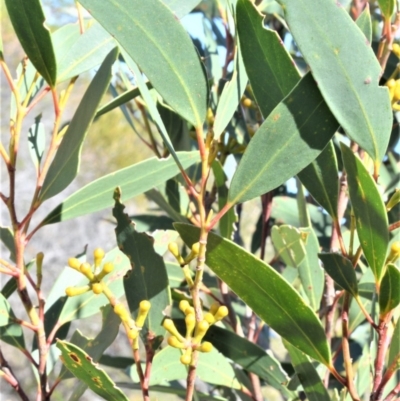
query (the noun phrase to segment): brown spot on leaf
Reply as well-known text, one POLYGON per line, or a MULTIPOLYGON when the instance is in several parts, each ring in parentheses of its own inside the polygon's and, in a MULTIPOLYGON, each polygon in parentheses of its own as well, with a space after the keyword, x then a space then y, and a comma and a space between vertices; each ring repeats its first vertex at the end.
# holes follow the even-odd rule
POLYGON ((81 360, 80 359, 76 354, 71 352, 70 354, 69 352, 69 357, 75 362, 79 364, 81 364, 81 360))
POLYGON ((277 115, 273 116, 273 119, 275 122, 279 120, 280 116, 280 114, 275 114, 277 115))

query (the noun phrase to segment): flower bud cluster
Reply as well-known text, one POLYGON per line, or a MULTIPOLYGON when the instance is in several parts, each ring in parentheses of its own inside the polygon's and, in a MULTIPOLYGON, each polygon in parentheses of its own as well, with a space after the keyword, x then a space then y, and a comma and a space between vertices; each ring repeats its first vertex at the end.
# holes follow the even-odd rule
POLYGON ((217 303, 212 305, 209 312, 205 314, 204 319, 200 321, 196 321, 194 308, 189 303, 186 299, 179 302, 179 308, 185 314, 186 333, 185 337, 180 334, 175 326, 174 322, 168 318, 163 321, 163 326, 171 335, 167 341, 170 346, 183 350, 183 353, 180 359, 181 363, 185 365, 191 364, 193 351, 208 352, 212 351, 212 344, 207 341, 202 342, 204 336, 211 325, 221 320, 228 315, 228 311, 225 306, 221 306, 217 303))
POLYGON ((386 85, 389 89, 389 93, 392 106, 393 109, 396 110, 400 111, 400 104, 398 103, 400 100, 400 79, 396 80, 392 78, 387 81, 386 85))
POLYGON ((89 280, 89 284, 84 286, 78 287, 69 287, 65 289, 66 295, 70 297, 80 295, 91 290, 97 295, 103 293, 106 287, 104 282, 102 281, 105 276, 113 271, 114 265, 110 262, 105 263, 99 273, 95 273, 98 268, 100 267, 105 255, 104 249, 96 248, 93 254, 94 256, 94 270, 88 262, 81 263, 77 258, 70 258, 68 261, 68 266, 72 268, 83 274, 89 280))
POLYGON ((400 257, 400 241, 396 241, 392 243, 389 254, 387 258, 386 263, 395 263, 400 257))

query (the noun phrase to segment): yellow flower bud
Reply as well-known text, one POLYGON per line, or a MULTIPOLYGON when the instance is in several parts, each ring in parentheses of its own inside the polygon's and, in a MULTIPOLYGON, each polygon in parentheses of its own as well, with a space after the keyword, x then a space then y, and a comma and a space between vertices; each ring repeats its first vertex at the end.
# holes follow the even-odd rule
POLYGON ((392 50, 395 55, 399 58, 400 58, 400 45, 398 43, 394 43, 392 46, 392 50))
POLYGON ((201 352, 207 353, 212 351, 213 347, 211 343, 206 341, 207 342, 203 342, 198 349, 201 352))
POLYGON ((119 303, 114 306, 114 312, 120 317, 123 322, 128 320, 130 318, 130 314, 122 303, 119 303))
POLYGON ((80 270, 89 280, 93 280, 94 279, 94 275, 92 271, 91 266, 89 263, 85 262, 80 265, 80 270))
POLYGON ((214 316, 216 321, 220 321, 221 320, 227 316, 229 312, 227 307, 225 306, 220 306, 217 311, 215 315, 214 316))
POLYGON ((128 338, 129 338, 133 340, 135 340, 138 336, 139 333, 138 332, 135 328, 129 328, 127 332, 127 334, 128 338))
POLYGON ((76 258, 69 258, 68 261, 69 268, 70 267, 78 271, 80 271, 81 262, 76 258))
POLYGON ((185 340, 185 338, 179 333, 174 324, 172 320, 168 318, 164 319, 162 326, 173 336, 177 337, 180 341, 184 342, 185 340))
POLYGON ((202 339, 206 333, 209 327, 210 326, 208 322, 204 320, 198 322, 195 329, 195 334, 193 339, 193 343, 197 344, 201 342, 202 339))
POLYGON ((169 344, 172 347, 180 349, 184 349, 186 348, 185 344, 184 344, 178 340, 178 338, 174 336, 172 336, 167 339, 168 346, 169 344))
POLYGON ((393 96, 393 101, 396 102, 400 100, 400 79, 396 80, 396 83, 394 87, 393 96))
POLYGON ((184 314, 185 312, 185 315, 191 314, 195 314, 195 312, 194 307, 189 306, 189 307, 185 309, 184 314))
POLYGON ((186 309, 190 307, 190 305, 188 301, 186 300, 181 300, 179 304, 179 309, 184 313, 186 309))
POLYGON ((249 108, 251 107, 253 103, 251 99, 247 98, 243 98, 245 99, 242 99, 242 103, 244 107, 249 108))
POLYGON ((105 254, 104 250, 100 248, 96 248, 93 253, 94 257, 94 263, 95 267, 101 266, 100 265, 101 263, 105 255, 105 254))
POLYGON ((88 285, 84 285, 86 286, 78 287, 70 287, 66 288, 65 292, 67 296, 71 297, 83 294, 89 291, 90 290, 90 286, 88 285))
POLYGON ((194 313, 189 313, 191 314, 186 315, 185 319, 186 327, 186 337, 189 338, 191 337, 193 332, 196 325, 196 319, 194 313))
POLYGON ((138 315, 136 321, 136 326, 141 327, 143 327, 144 323, 150 309, 151 305, 149 301, 145 300, 144 300, 140 302, 139 306, 139 310, 138 315))
POLYGON ((185 365, 189 365, 191 363, 192 357, 192 350, 191 348, 187 348, 185 352, 180 358, 180 362, 185 365))
POLYGON ((215 315, 215 314, 218 310, 220 306, 220 303, 216 302, 212 304, 209 311, 211 314, 215 315))
POLYGON ((179 248, 177 243, 176 242, 172 242, 168 244, 168 249, 177 260, 180 265, 184 265, 185 264, 184 260, 179 251, 179 248))
POLYGON ((44 257, 44 253, 43 252, 39 252, 36 257, 36 264, 38 268, 39 269, 41 270, 44 257))
POLYGON ((211 325, 216 322, 216 320, 213 314, 209 312, 206 312, 204 316, 204 320, 205 320, 211 325))
POLYGON ((100 283, 93 283, 92 285, 92 289, 93 293, 97 295, 102 293, 103 291, 103 285, 100 283))
POLYGON ((200 248, 200 244, 201 243, 197 242, 193 244, 191 248, 192 251, 197 255, 199 254, 200 248))
POLYGON ((387 258, 386 263, 394 263, 400 256, 400 241, 395 241, 391 246, 389 254, 387 258))
POLYGON ((111 273, 114 269, 114 266, 112 262, 108 262, 106 263, 105 263, 103 267, 103 271, 107 274, 111 273))

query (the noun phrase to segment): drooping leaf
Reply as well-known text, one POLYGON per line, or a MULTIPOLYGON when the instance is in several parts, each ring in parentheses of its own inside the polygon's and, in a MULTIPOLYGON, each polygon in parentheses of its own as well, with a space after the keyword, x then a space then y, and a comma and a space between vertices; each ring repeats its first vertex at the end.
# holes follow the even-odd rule
POLYGON ((99 368, 88 354, 78 347, 65 341, 57 340, 57 347, 62 351, 62 362, 71 372, 77 378, 82 381, 94 392, 105 400, 122 401, 129 401, 122 391, 118 388, 105 371, 99 368))
POLYGON ((14 235, 12 229, 9 227, 0 226, 0 237, 1 241, 6 247, 10 252, 10 259, 11 261, 15 261, 15 252, 16 252, 15 248, 14 235))
POLYGON ((309 401, 331 401, 330 397, 318 373, 307 355, 300 351, 284 340, 284 344, 289 353, 292 364, 296 372, 298 378, 306 394, 309 401))
POLYGON ((390 366, 394 363, 398 364, 397 365, 397 369, 400 369, 400 318, 398 318, 398 319, 395 326, 390 344, 389 351, 388 366, 390 366))
POLYGON ((278 0, 283 8, 287 24, 304 58, 310 66, 312 73, 327 104, 339 123, 350 137, 368 152, 378 168, 386 151, 392 126, 392 114, 388 89, 379 86, 379 80, 381 73, 381 67, 369 43, 340 3, 330 0, 324 0, 318 3, 318 8, 314 3, 307 0, 292 1, 288 0, 278 0), (318 36, 318 41, 313 40, 318 36))
POLYGON ((356 21, 356 23, 359 28, 363 33, 367 39, 369 43, 372 43, 372 27, 371 16, 370 12, 369 3, 366 3, 366 6, 362 13, 359 16, 356 21))
POLYGON ((162 1, 174 14, 178 19, 180 19, 186 15, 196 7, 200 2, 200 0, 162 0, 162 1))
POLYGON ((338 285, 351 294, 355 297, 358 295, 358 288, 356 274, 353 266, 350 260, 346 258, 339 254, 333 253, 319 253, 319 257, 323 263, 324 268, 326 271, 338 285))
MULTIPOLYGON (((212 384, 225 386, 229 388, 239 389, 242 387, 236 378, 234 369, 224 356, 214 349, 208 353, 200 353, 196 372, 198 377, 205 382, 212 384)), ((185 379, 187 376, 187 369, 180 361, 181 352, 178 349, 168 346, 156 354, 153 360, 152 371, 150 379, 150 385, 164 384, 169 381, 185 379)), ((133 381, 138 382, 136 367, 132 366, 128 372, 133 381)))
POLYGON ((51 87, 55 86, 57 73, 56 62, 54 51, 49 30, 44 26, 45 17, 42 9, 40 0, 34 0, 27 2, 23 0, 7 0, 5 2, 10 19, 21 45, 29 59, 38 71, 51 87))
POLYGON ((250 82, 259 107, 265 119, 272 111, 290 92, 300 79, 300 75, 297 70, 293 61, 284 46, 276 31, 264 28, 263 23, 264 17, 258 12, 253 3, 247 0, 238 0, 236 7, 237 26, 239 38, 242 48, 242 56, 250 82))
POLYGON ((218 139, 227 126, 239 104, 246 87, 248 79, 241 55, 241 47, 237 44, 234 62, 234 70, 230 81, 226 83, 221 94, 216 111, 214 126, 213 125, 215 138, 218 139))
POLYGON ((311 75, 307 74, 282 102, 277 106, 260 127, 252 139, 245 152, 233 177, 229 192, 229 202, 233 204, 252 199, 277 187, 296 174, 309 164, 320 154, 335 132, 338 124, 322 98, 317 86, 311 75))
POLYGON ((79 75, 101 64, 107 55, 116 47, 116 43, 113 37, 108 32, 104 30, 100 24, 94 22, 83 34, 78 36, 74 44, 67 50, 62 55, 57 61, 58 70, 57 83, 62 82, 79 75))
POLYGON ((299 230, 294 227, 289 226, 285 225, 279 226, 273 226, 271 232, 271 238, 275 248, 277 250, 279 257, 283 260, 285 264, 294 267, 298 267, 304 259, 306 253, 305 250, 305 245, 306 237, 299 230))
MULTIPOLYGON (((218 206, 220 211, 226 204, 227 202, 228 189, 226 185, 227 178, 223 169, 219 161, 215 160, 212 164, 212 168, 215 179, 215 183, 217 187, 218 197, 218 206)), ((226 238, 230 239, 234 230, 234 225, 237 219, 234 209, 230 208, 222 217, 219 222, 219 229, 222 236, 226 238)))
POLYGON ((28 145, 31 157, 36 169, 38 170, 45 150, 45 132, 44 125, 41 121, 41 114, 35 118, 35 123, 31 127, 28 132, 28 145))
MULTIPOLYGON (((99 312, 101 307, 109 304, 109 302, 105 295, 102 294, 98 295, 94 294, 92 290, 77 296, 67 298, 64 305, 61 313, 58 319, 60 325, 64 324, 73 320, 85 318, 93 315, 99 312)), ((123 278, 130 266, 129 261, 119 249, 115 248, 115 249, 107 253, 102 263, 112 262, 114 266, 114 270, 103 279, 116 298, 120 298, 124 293, 123 282, 123 278)), ((76 284, 77 287, 88 285, 88 279, 85 277, 76 284)), ((70 286, 67 282, 64 286, 70 286)))
POLYGON ((318 157, 304 169, 297 174, 302 183, 315 199, 330 215, 335 221, 337 218, 337 209, 339 189, 338 170, 336 155, 332 141, 331 140, 318 157))
POLYGON ((86 133, 92 122, 99 103, 111 79, 111 68, 118 54, 118 48, 111 51, 102 64, 88 88, 63 138, 55 157, 50 166, 42 187, 40 194, 40 200, 43 201, 57 194, 67 187, 75 177, 79 169, 81 150, 86 133))
MULTIPOLYGON (((324 332, 320 322, 314 313, 306 304, 297 291, 270 266, 230 241, 209 232, 207 247, 206 264, 238 295, 274 330, 289 342, 318 361, 326 365, 331 365, 331 356, 324 332)), ((190 246, 199 239, 199 229, 193 226, 179 223, 175 223, 175 227, 186 244, 190 246)))
POLYGON ((389 200, 386 206, 387 211, 389 211, 399 203, 400 203, 400 189, 396 189, 394 193, 389 200))
POLYGON ((366 259, 374 274, 376 281, 380 282, 384 273, 384 266, 389 240, 387 215, 384 203, 377 187, 373 179, 359 158, 355 156, 349 147, 341 143, 342 156, 347 175, 350 199, 356 219, 356 224, 358 236, 366 259))
POLYGON ((114 195, 115 205, 113 209, 113 215, 117 221, 117 226, 115 230, 118 246, 130 260, 131 268, 125 276, 123 282, 126 298, 133 318, 137 317, 140 301, 147 300, 151 303, 151 307, 140 335, 145 339, 149 331, 156 336, 161 336, 166 332, 161 323, 165 316, 163 313, 164 309, 171 303, 167 271, 163 260, 161 256, 155 252, 153 245, 153 239, 144 233, 139 233, 135 231, 134 225, 129 218, 124 212, 125 207, 120 201, 120 193, 116 190, 114 195))
POLYGON ((171 107, 195 126, 201 126, 206 115, 208 90, 207 85, 198 56, 188 35, 167 6, 158 0, 148 0, 144 2, 140 0, 105 0, 101 2, 94 0, 82 0, 81 4, 90 11, 93 16, 118 42, 135 61, 154 87, 171 107), (176 43, 180 43, 177 49, 176 43))
MULTIPOLYGON (((68 197, 46 217, 42 224, 50 224, 70 219, 104 209, 113 205, 113 200, 112 195, 116 186, 120 186, 123 192, 124 198, 127 200, 163 183, 165 180, 174 176, 180 171, 172 158, 160 159, 154 157, 144 161, 109 174, 94 181, 87 185, 68 197)), ((184 169, 197 162, 198 158, 198 152, 177 152, 184 169)))
POLYGON ((395 0, 378 0, 379 6, 384 17, 386 19, 390 20, 393 13, 395 4, 395 0))
POLYGON ((282 368, 277 360, 273 357, 271 352, 266 352, 259 346, 232 332, 217 326, 212 326, 207 332, 204 339, 211 342, 225 357, 240 365, 244 369, 255 374, 265 381, 270 385, 278 390, 288 398, 294 395, 288 390, 285 384, 289 381, 287 374, 282 368))
POLYGON ((379 300, 380 314, 383 316, 395 308, 400 304, 400 270, 393 264, 388 264, 384 275, 381 282, 379 294, 379 300))

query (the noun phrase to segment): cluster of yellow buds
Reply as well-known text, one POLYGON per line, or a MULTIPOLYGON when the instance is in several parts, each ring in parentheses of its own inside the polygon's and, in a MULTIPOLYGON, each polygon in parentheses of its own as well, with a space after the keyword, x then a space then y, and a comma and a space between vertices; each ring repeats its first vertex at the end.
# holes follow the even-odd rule
POLYGON ((396 80, 392 78, 387 81, 386 85, 389 89, 389 93, 391 101, 392 107, 395 110, 400 111, 400 104, 398 103, 400 99, 400 79, 396 80))
POLYGON ((218 302, 211 306, 210 311, 205 314, 204 319, 198 322, 196 321, 194 308, 193 308, 186 299, 179 302, 179 308, 185 315, 186 333, 185 337, 180 334, 171 319, 164 319, 163 326, 171 335, 167 341, 170 346, 183 350, 184 350, 180 360, 182 364, 187 365, 191 364, 193 351, 208 352, 212 351, 212 345, 209 341, 202 342, 202 340, 210 326, 211 325, 221 320, 228 315, 228 309, 224 306, 220 306, 218 302))
POLYGON ((150 302, 146 300, 140 301, 138 315, 135 321, 132 319, 128 311, 122 303, 117 303, 114 307, 114 311, 120 318, 123 324, 128 337, 134 341, 133 346, 134 350, 138 348, 138 340, 139 332, 142 328, 146 319, 151 306, 150 302))
POLYGON ((396 241, 392 243, 389 254, 387 258, 386 263, 395 263, 400 257, 400 241, 396 241))
POLYGON ((81 263, 78 259, 74 258, 70 258, 68 261, 68 265, 72 268, 76 270, 81 273, 88 278, 90 284, 80 287, 68 287, 65 291, 67 296, 71 296, 70 297, 83 294, 91 290, 97 295, 103 293, 106 287, 104 282, 102 280, 107 274, 111 273, 114 269, 114 265, 110 262, 105 263, 102 268, 100 272, 96 273, 96 270, 98 270, 104 258, 105 254, 104 250, 98 248, 94 250, 94 270, 88 262, 81 263))

